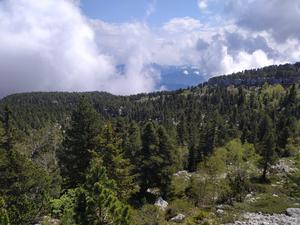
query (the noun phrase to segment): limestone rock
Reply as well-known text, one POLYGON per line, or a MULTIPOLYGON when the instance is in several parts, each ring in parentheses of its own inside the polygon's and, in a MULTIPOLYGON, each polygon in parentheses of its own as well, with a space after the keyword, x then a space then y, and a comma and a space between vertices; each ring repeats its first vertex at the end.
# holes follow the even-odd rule
POLYGON ((178 215, 170 219, 170 221, 178 223, 182 222, 185 218, 185 215, 181 214, 178 214, 178 215))
POLYGON ((156 201, 154 205, 155 205, 162 209, 162 210, 166 210, 166 209, 168 206, 168 202, 162 199, 164 198, 160 197, 156 200, 156 201))

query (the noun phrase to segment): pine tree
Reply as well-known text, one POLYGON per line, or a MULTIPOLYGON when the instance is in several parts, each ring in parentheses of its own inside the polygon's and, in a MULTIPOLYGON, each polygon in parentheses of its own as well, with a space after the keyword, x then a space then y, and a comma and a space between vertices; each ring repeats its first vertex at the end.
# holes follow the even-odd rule
POLYGON ((176 150, 174 146, 172 141, 166 131, 164 127, 160 126, 156 130, 151 122, 146 124, 142 137, 143 147, 141 154, 141 186, 141 194, 145 195, 147 188, 156 187, 160 188, 164 196, 166 195, 171 181, 171 177, 176 170, 178 163, 176 159, 176 150))
POLYGON ((117 192, 119 198, 126 201, 135 193, 137 192, 138 188, 135 182, 135 178, 133 175, 133 168, 129 159, 124 158, 124 151, 121 147, 121 141, 114 132, 110 123, 107 123, 104 129, 103 134, 100 145, 97 150, 103 157, 103 164, 106 168, 108 172, 108 177, 116 181, 118 191, 117 192))
POLYGON ((7 151, 9 151, 13 148, 14 142, 15 142, 13 136, 14 138, 13 132, 14 134, 13 121, 12 116, 12 112, 8 106, 5 106, 4 111, 4 115, 1 119, 3 129, 3 134, 1 140, 1 147, 7 151))
POLYGON ((115 182, 107 177, 106 173, 106 169, 102 166, 102 162, 100 158, 97 154, 94 154, 91 164, 87 173, 86 183, 83 187, 77 188, 76 193, 76 200, 74 209, 74 213, 76 224, 81 225, 93 224, 96 225, 107 225, 111 224, 118 225, 130 225, 130 216, 129 207, 121 202, 117 197, 115 190, 116 186, 115 182))
POLYGON ((0 182, 0 195, 5 200, 7 212, 10 220, 12 224, 20 224, 20 225, 32 223, 39 214, 43 213, 49 194, 50 179, 45 171, 41 168, 33 163, 15 149, 14 142, 15 139, 13 122, 10 110, 5 110, 3 123, 0 123, 0 130, 4 131, 0 139, 0 180, 5 182, 0 182))
POLYGON ((131 123, 128 133, 128 137, 125 146, 125 153, 127 158, 129 158, 132 164, 137 166, 141 163, 138 161, 140 161, 139 157, 142 146, 141 135, 140 128, 136 122, 132 122, 134 123, 131 123))
POLYGON ((82 98, 77 108, 73 113, 71 119, 71 123, 70 127, 66 132, 66 136, 63 142, 63 148, 58 155, 62 174, 64 179, 65 188, 73 188, 80 184, 84 183, 86 169, 88 168, 91 158, 90 151, 96 150, 97 144, 97 138, 100 133, 100 122, 99 115, 88 101, 84 98, 82 98))
POLYGON ((159 142, 158 146, 158 150, 159 154, 162 159, 162 162, 159 168, 158 175, 161 177, 157 178, 161 181, 159 181, 159 185, 164 196, 166 196, 169 190, 169 189, 171 182, 172 177, 178 167, 178 162, 177 158, 176 158, 178 154, 174 145, 173 144, 171 139, 163 126, 159 126, 157 130, 158 142, 159 142))
POLYGON ((10 225, 8 214, 7 209, 6 211, 5 203, 4 199, 0 197, 0 225, 10 225))
POLYGON ((157 184, 156 177, 156 172, 158 168, 156 163, 160 163, 161 159, 155 157, 158 157, 158 146, 159 142, 156 131, 152 122, 148 122, 145 126, 145 127, 142 134, 142 149, 140 157, 141 158, 140 173, 140 185, 141 189, 140 191, 143 196, 147 195, 146 194, 147 189, 156 185, 157 184))
POLYGON ((262 157, 261 162, 261 166, 263 170, 262 175, 262 180, 265 181, 267 180, 267 173, 271 165, 275 163, 276 157, 275 147, 276 147, 275 137, 273 123, 271 119, 268 115, 265 115, 264 119, 262 120, 261 125, 262 138, 259 144, 260 153, 262 157))

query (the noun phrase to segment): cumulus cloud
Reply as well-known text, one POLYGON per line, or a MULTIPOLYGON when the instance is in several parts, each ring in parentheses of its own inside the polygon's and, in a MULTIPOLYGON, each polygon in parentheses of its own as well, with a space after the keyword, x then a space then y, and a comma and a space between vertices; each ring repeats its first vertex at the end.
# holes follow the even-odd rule
POLYGON ((133 62, 142 61, 141 57, 141 53, 135 55, 128 59, 129 69, 125 76, 116 73, 115 69, 116 63, 110 52, 101 51, 98 44, 102 39, 96 40, 95 32, 89 21, 81 13, 76 2, 69 0, 45 0, 41 1, 31 0, 6 0, 0 2, 0 94, 3 95, 16 92, 39 91, 85 91, 102 90, 112 92, 116 94, 129 94, 155 90, 157 76, 144 70, 142 65, 132 67, 133 62))
POLYGON ((299 25, 300 11, 300 0, 289 0, 285 1, 279 0, 227 0, 226 6, 227 8, 226 12, 229 12, 234 19, 238 25, 255 31, 265 31, 270 32, 277 41, 284 41, 289 38, 300 38, 300 29, 299 25))
MULTIPOLYGON (((198 67, 201 74, 208 77, 232 72, 274 64, 297 61, 300 56, 300 32, 297 22, 300 18, 299 11, 299 2, 292 0, 283 2, 278 0, 225 0, 225 5, 230 13, 222 16, 228 18, 220 24, 203 22, 191 17, 174 18, 158 27, 150 27, 147 23, 147 19, 155 10, 155 0, 146 9, 144 21, 127 23, 114 24, 98 20, 92 20, 84 16, 74 0, 5 0, 0 2, 0 95, 17 92, 34 91, 85 91, 102 90, 111 92, 115 94, 129 94, 159 90, 160 73, 149 66, 153 63, 165 65, 193 65, 198 67), (125 65, 122 71, 115 69, 119 65, 125 65)), ((205 9, 213 0, 198 0, 199 8, 205 9)))

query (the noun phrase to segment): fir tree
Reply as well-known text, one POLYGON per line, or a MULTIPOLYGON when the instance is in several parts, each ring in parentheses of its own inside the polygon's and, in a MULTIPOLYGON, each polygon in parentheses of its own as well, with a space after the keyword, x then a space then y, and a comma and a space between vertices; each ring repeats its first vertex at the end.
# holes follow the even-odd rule
POLYGON ((91 158, 90 151, 96 150, 97 144, 97 137, 100 133, 100 124, 99 115, 88 101, 84 98, 82 98, 77 108, 72 115, 70 128, 66 132, 66 136, 63 142, 63 148, 59 155, 59 159, 62 173, 64 179, 65 188, 73 188, 80 184, 84 183, 86 169, 88 168, 91 158))
POLYGON ((262 157, 261 162, 261 166, 263 171, 262 174, 262 180, 265 181, 267 180, 267 173, 271 165, 275 163, 276 157, 275 147, 276 147, 275 137, 273 123, 271 119, 268 115, 265 115, 265 116, 262 122, 261 121, 261 126, 262 138, 259 144, 260 153, 262 157))
POLYGON ((135 178, 133 175, 133 168, 131 164, 130 165, 130 160, 124 157, 124 151, 121 147, 121 141, 114 132, 110 123, 107 123, 104 129, 103 134, 99 148, 97 150, 103 157, 103 164, 106 168, 108 172, 108 177, 116 181, 118 192, 117 190, 118 197, 122 200, 128 200, 133 194, 137 192, 138 188, 135 182, 135 178))
POLYGON ((145 126, 145 127, 142 134, 142 149, 140 157, 141 158, 140 173, 140 179, 141 195, 145 195, 148 188, 153 186, 157 184, 157 181, 155 172, 156 172, 158 168, 156 165, 157 163, 161 163, 161 159, 155 157, 158 157, 158 146, 159 142, 156 131, 152 122, 148 122, 145 126))
POLYGON ((176 150, 170 138, 165 129, 161 125, 156 131, 152 123, 148 122, 146 125, 142 137, 143 144, 143 148, 141 154, 142 161, 141 168, 141 186, 142 194, 145 194, 146 189, 152 187, 157 187, 161 189, 163 195, 166 195, 168 189, 171 181, 171 177, 175 171, 178 164, 176 157, 176 150))
POLYGON ((6 203, 6 207, 8 211, 9 218, 12 224, 20 224, 20 225, 32 223, 43 211, 47 202, 49 195, 50 180, 46 172, 41 168, 29 160, 15 149, 14 144, 13 123, 10 116, 10 112, 6 110, 3 124, 4 130, 0 139, 3 143, 0 143, 0 180, 6 182, 0 182, 0 196, 2 196, 6 203))
POLYGON ((158 147, 158 151, 160 158, 161 156, 162 162, 157 169, 160 171, 157 171, 159 176, 158 178, 159 180, 159 186, 164 196, 166 196, 169 190, 169 185, 170 187, 172 177, 178 167, 178 163, 177 157, 178 154, 174 145, 173 144, 171 139, 163 126, 159 126, 157 130, 158 142, 159 142, 158 147))
POLYGON ((7 151, 9 151, 13 148, 14 142, 14 137, 13 133, 14 128, 13 127, 12 112, 8 106, 5 106, 4 111, 4 115, 2 119, 1 119, 3 130, 3 134, 1 140, 1 147, 7 151))
POLYGON ((87 174, 86 180, 86 184, 82 187, 78 188, 76 192, 76 200, 74 210, 74 214, 75 220, 78 225, 85 225, 89 224, 100 225, 107 225, 111 224, 118 225, 130 225, 130 216, 129 207, 121 202, 117 197, 115 190, 115 185, 114 181, 109 179, 106 174, 106 170, 102 165, 101 167, 102 162, 100 158, 95 154, 92 161, 87 174))

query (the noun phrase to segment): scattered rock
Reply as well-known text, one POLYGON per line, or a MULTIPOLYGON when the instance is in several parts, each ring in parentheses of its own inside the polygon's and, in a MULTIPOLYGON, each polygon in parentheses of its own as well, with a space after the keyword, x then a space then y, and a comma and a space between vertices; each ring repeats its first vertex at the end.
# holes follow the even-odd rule
POLYGON ((299 218, 300 218, 300 208, 288 208, 286 211, 287 215, 292 217, 299 218))
POLYGON ((182 177, 186 180, 189 180, 192 176, 192 174, 185 170, 181 171, 179 171, 173 175, 175 176, 182 177))
POLYGON ((152 194, 158 196, 160 195, 160 191, 159 188, 149 188, 148 187, 147 192, 152 194))
POLYGON ((216 208, 219 209, 224 209, 225 208, 224 205, 220 204, 221 205, 217 205, 216 208))
POLYGON ((182 214, 178 214, 178 215, 170 219, 170 221, 178 223, 182 222, 185 218, 186 216, 182 214))
POLYGON ((154 205, 155 205, 162 209, 162 210, 166 210, 166 209, 168 206, 168 202, 162 199, 164 198, 160 197, 156 200, 156 201, 154 205))
POLYGON ((220 209, 219 209, 215 212, 218 214, 223 214, 224 212, 224 210, 220 209))
POLYGON ((236 222, 229 224, 225 224, 228 225, 299 225, 300 223, 300 209, 294 208, 291 208, 287 209, 287 215, 283 214, 275 214, 271 215, 269 214, 265 215, 260 213, 246 213, 243 215, 244 219, 243 221, 234 221, 236 222))
POLYGON ((272 169, 276 171, 277 172, 284 173, 288 173, 295 172, 296 170, 296 169, 292 167, 293 163, 292 161, 287 161, 283 159, 280 159, 277 163, 276 165, 272 166, 272 169))

